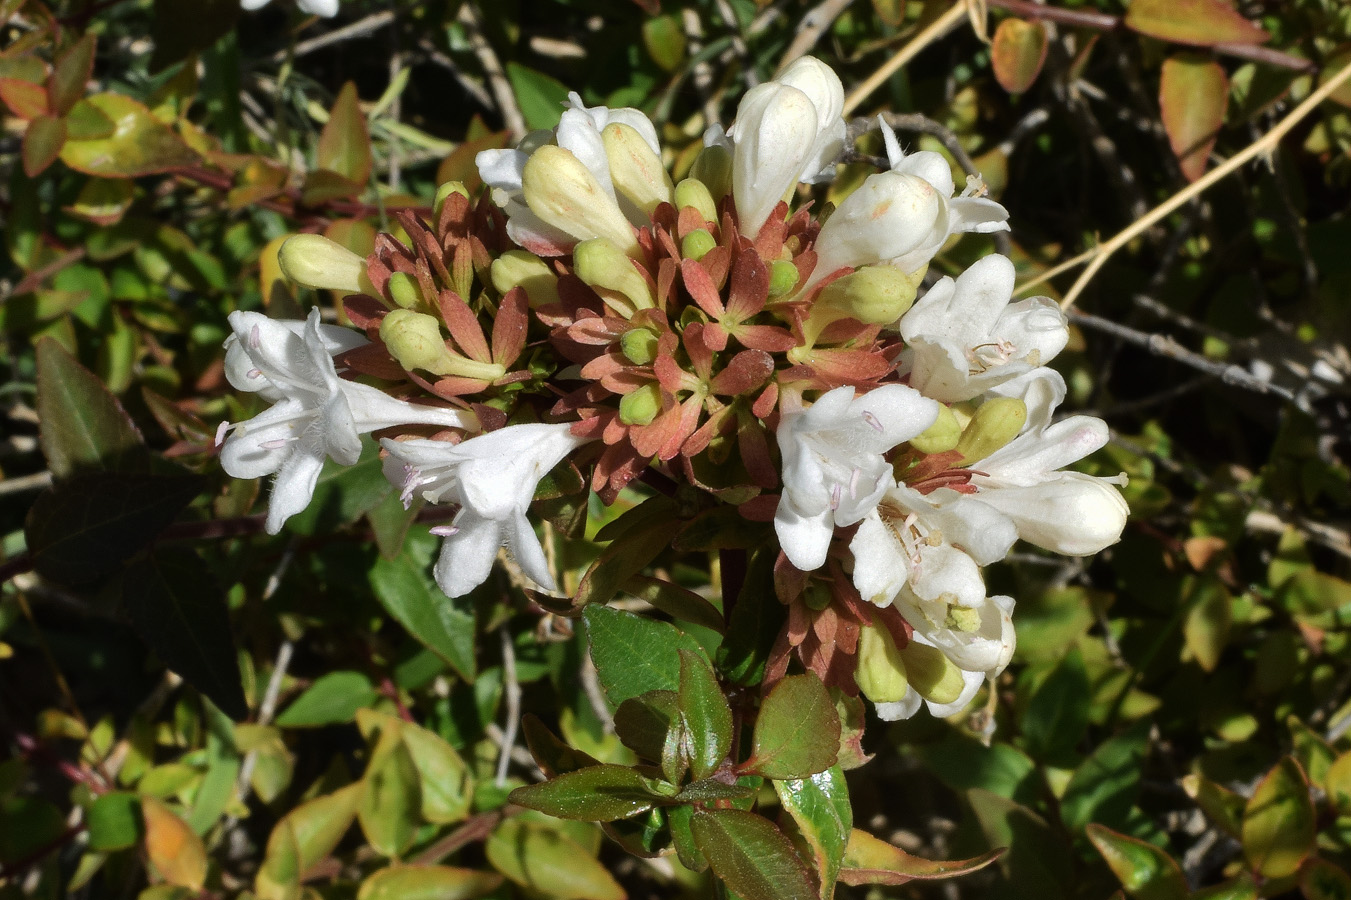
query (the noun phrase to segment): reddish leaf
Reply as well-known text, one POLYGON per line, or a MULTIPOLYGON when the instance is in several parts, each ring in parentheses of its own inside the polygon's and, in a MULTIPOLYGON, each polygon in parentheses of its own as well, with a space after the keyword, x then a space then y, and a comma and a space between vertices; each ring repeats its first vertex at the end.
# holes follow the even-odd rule
POLYGON ((914 856, 859 829, 852 829, 839 878, 848 885, 879 884, 899 885, 912 880, 933 880, 953 877, 976 871, 997 859, 1005 851, 997 849, 971 859, 951 861, 936 861, 914 856))
POLYGON ((1007 18, 1000 23, 994 36, 991 49, 991 61, 994 74, 1001 86, 1011 94, 1024 93, 1038 76, 1046 57, 1048 44, 1045 25, 1040 22, 1028 22, 1015 18, 1007 18))
POLYGON ((1143 34, 1169 41, 1204 46, 1226 43, 1257 44, 1265 42, 1269 36, 1265 31, 1242 16, 1223 0, 1132 0, 1123 19, 1126 26, 1143 34))
POLYGON ((29 81, 16 78, 0 78, 0 98, 16 116, 26 119, 32 119, 45 114, 49 111, 48 95, 44 87, 29 81))
POLYGON ((1189 55, 1180 55, 1166 60, 1163 65, 1160 92, 1160 103, 1165 130, 1185 176, 1192 182, 1204 175, 1209 156, 1224 118, 1229 92, 1228 79, 1222 67, 1212 60, 1189 55))
POLYGON ((84 94, 85 87, 92 74, 96 40, 93 35, 86 35, 67 50, 56 63, 48 83, 48 90, 53 111, 60 116, 66 114, 84 94))
POLYGON ((359 185, 365 185, 369 179, 372 167, 370 140, 365 115, 360 111, 355 83, 349 81, 343 87, 330 112, 330 117, 322 132, 317 151, 317 163, 319 167, 338 174, 359 185))
POLYGON ((22 150, 24 172, 30 177, 35 177, 46 169, 57 157, 66 140, 66 127, 63 120, 50 116, 43 115, 32 120, 24 136, 22 150))

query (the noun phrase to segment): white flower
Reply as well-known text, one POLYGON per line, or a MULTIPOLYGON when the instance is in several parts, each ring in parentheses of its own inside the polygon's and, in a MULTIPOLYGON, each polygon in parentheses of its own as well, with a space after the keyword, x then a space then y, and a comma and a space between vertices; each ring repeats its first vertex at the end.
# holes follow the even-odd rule
POLYGON ((896 597, 895 606, 912 626, 928 642, 943 652, 952 663, 962 670, 993 676, 1002 672, 1011 659, 1016 643, 1016 637, 1012 621, 1014 602, 1011 597, 999 596, 983 598, 976 604, 955 611, 949 606, 921 599, 907 588, 896 597))
POLYGON ((278 533, 287 518, 303 510, 309 504, 326 455, 342 465, 355 465, 361 453, 360 435, 388 427, 409 424, 431 424, 464 428, 478 426, 473 415, 448 409, 414 405, 396 399, 375 388, 338 378, 331 353, 348 343, 329 329, 321 330, 318 309, 312 309, 307 322, 279 322, 257 313, 235 312, 228 317, 234 333, 227 375, 236 387, 257 392, 275 405, 246 422, 222 425, 217 439, 225 438, 219 454, 225 472, 236 478, 257 478, 276 473, 265 528, 270 535, 278 533))
MULTIPOLYGON (((877 703, 874 708, 879 718, 885 721, 895 721, 909 718, 917 712, 922 702, 927 706, 931 715, 942 718, 956 715, 965 709, 988 678, 984 672, 961 669, 960 674, 963 684, 960 694, 951 702, 939 703, 925 699, 912 686, 900 701, 888 703, 877 703)), ((917 630, 912 637, 912 642, 924 646, 935 647, 934 643, 917 630)), ((1007 598, 991 598, 1002 600, 1011 600, 1007 598)))
POLYGON ((456 444, 429 440, 381 441, 389 455, 385 463, 385 476, 402 487, 405 503, 415 495, 434 503, 456 503, 462 506, 448 529, 435 570, 436 582, 449 598, 464 595, 486 580, 499 548, 506 547, 524 572, 546 590, 556 589, 542 548, 526 515, 539 480, 587 439, 573 436, 570 424, 515 424, 456 444))
POLYGON ((733 192, 741 234, 754 238, 775 207, 799 181, 816 182, 833 176, 835 159, 843 145, 846 129, 842 116, 843 90, 838 77, 828 66, 809 56, 797 59, 778 78, 749 90, 738 106, 736 119, 725 140, 717 128, 711 129, 705 143, 730 144, 733 157, 733 192))
POLYGON ((899 330, 906 343, 900 367, 911 375, 909 383, 926 395, 947 403, 966 401, 1051 361, 1068 342, 1067 318, 1055 303, 1043 296, 1010 303, 1015 277, 1013 264, 1004 256, 990 255, 976 262, 955 280, 944 276, 900 319, 899 330))
MULTIPOLYGON (((339 0, 297 0, 297 4, 301 11, 310 14, 325 17, 334 17, 338 10, 339 0)), ((241 7, 248 12, 259 9, 266 5, 271 0, 241 0, 241 7)))
POLYGON ((1109 437, 1105 422, 1088 416, 1073 416, 1040 429, 1026 431, 984 459, 971 463, 971 484, 978 488, 978 500, 1004 513, 1016 526, 1019 537, 1043 548, 1068 556, 1091 556, 1120 539, 1129 510, 1116 485, 1125 483, 1125 473, 1112 479, 1059 470, 1102 447, 1109 437))
POLYGON ((783 414, 776 435, 783 461, 783 492, 775 515, 775 528, 783 550, 793 565, 806 572, 824 564, 834 527, 852 525, 869 514, 892 482, 891 466, 881 454, 925 431, 938 417, 938 404, 905 385, 886 385, 855 398, 854 387, 839 387, 826 393, 804 412, 783 414))

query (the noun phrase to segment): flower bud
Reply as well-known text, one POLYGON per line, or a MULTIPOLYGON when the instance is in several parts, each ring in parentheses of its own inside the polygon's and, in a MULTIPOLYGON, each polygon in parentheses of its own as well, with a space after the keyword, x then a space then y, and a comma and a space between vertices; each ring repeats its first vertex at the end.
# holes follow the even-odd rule
POLYGON ((517 286, 523 287, 527 294, 530 306, 534 308, 560 302, 557 290, 557 276, 544 260, 525 250, 511 250, 494 259, 491 265, 490 275, 493 286, 503 296, 517 286))
POLYGON ((1013 440, 1021 431, 1027 419, 1027 407, 1023 400, 1017 398, 995 396, 984 402, 975 412, 954 449, 962 453, 962 464, 969 464, 984 459, 1013 440))
POLYGON ((910 445, 922 453, 929 454, 943 453, 955 449, 962 435, 962 429, 951 409, 947 405, 939 404, 938 418, 925 432, 911 439, 910 445))
POLYGON ((628 360, 636 365, 649 365, 656 359, 659 341, 657 335, 647 328, 634 328, 621 335, 619 343, 622 353, 628 360))
POLYGON ((722 146, 707 146, 699 152, 689 172, 689 177, 703 184, 715 204, 729 193, 732 187, 732 155, 722 146))
POLYGON ((583 281, 594 288, 611 291, 627 298, 634 310, 655 307, 655 301, 647 282, 635 268, 631 259, 614 244, 605 238, 595 238, 580 242, 574 250, 574 267, 576 275, 583 281))
POLYGON ((292 281, 307 287, 351 293, 365 293, 378 296, 367 276, 365 259, 333 241, 318 234, 298 234, 286 240, 279 252, 279 264, 286 277, 292 281))
POLYGON ((880 265, 865 267, 832 282, 822 291, 816 302, 818 306, 823 304, 835 307, 849 317, 866 324, 892 324, 913 305, 919 282, 893 266, 880 265))
POLYGON ((769 300, 785 296, 795 289, 800 279, 800 274, 797 268, 791 261, 779 259, 773 262, 770 267, 770 283, 768 293, 769 300))
POLYGON ((960 696, 965 686, 962 671, 937 648, 913 641, 899 651, 911 686, 924 698, 936 704, 952 703, 960 696))
POLYGON ((901 256, 922 244, 947 214, 945 201, 928 182, 916 176, 890 172, 870 175, 859 188, 845 198, 823 226, 814 246, 818 259, 812 281, 818 280, 842 268, 871 265, 901 256))
POLYGON ((387 284, 387 290, 394 303, 398 306, 405 309, 415 309, 424 304, 424 298, 420 285, 414 277, 405 272, 396 272, 391 274, 387 284))
POLYGON ((627 255, 636 256, 641 252, 632 227, 612 196, 573 153, 561 147, 549 145, 538 148, 525 163, 522 173, 522 187, 525 200, 530 210, 544 222, 580 241, 600 237, 606 238, 627 255))
POLYGON ((641 134, 631 126, 620 122, 612 122, 604 128, 601 135, 609 165, 609 171, 615 189, 649 217, 661 202, 672 202, 673 184, 661 160, 641 134))
POLYGON ((460 181, 452 181, 442 184, 438 189, 434 201, 434 216, 439 217, 444 201, 452 194, 458 194, 468 199, 472 199, 466 187, 460 181))
POLYGON ((651 423, 662 410, 660 387, 654 383, 647 383, 620 398, 619 411, 620 422, 626 425, 646 425, 651 423))
POLYGON ((711 233, 703 229, 697 229, 687 234, 683 240, 681 246, 682 257, 698 261, 718 244, 711 233))
POLYGON ((380 327, 380 336, 392 356, 407 370, 421 369, 439 375, 447 374, 447 364, 450 359, 439 321, 435 317, 408 309, 395 309, 385 316, 380 327))
POLYGON ((753 238, 768 219, 775 206, 795 187, 812 151, 818 132, 817 109, 811 98, 797 88, 770 81, 752 88, 742 99, 737 111, 732 172, 732 187, 741 235, 753 238))
POLYGON ((706 222, 717 222, 717 216, 716 203, 708 187, 700 180, 693 178, 686 178, 675 187, 674 196, 677 209, 692 207, 697 210, 706 222))
POLYGON ((900 653, 886 628, 868 625, 861 628, 858 642, 855 680, 861 692, 875 703, 889 703, 898 702, 904 698, 908 690, 906 668, 900 653))

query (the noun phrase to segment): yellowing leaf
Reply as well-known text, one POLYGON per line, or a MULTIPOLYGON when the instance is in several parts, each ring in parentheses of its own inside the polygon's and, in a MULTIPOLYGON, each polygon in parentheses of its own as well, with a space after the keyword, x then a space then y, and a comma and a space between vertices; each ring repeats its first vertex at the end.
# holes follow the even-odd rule
POLYGON ((163 172, 176 167, 192 165, 199 158, 172 130, 154 117, 146 107, 128 97, 112 93, 101 93, 84 100, 114 123, 114 130, 109 136, 88 140, 67 140, 59 156, 70 167, 87 174, 105 177, 135 177, 163 172))
POLYGON ((1129 5, 1124 20, 1126 26, 1140 33, 1165 40, 1202 46, 1211 46, 1224 43, 1261 44, 1270 37, 1265 31, 1240 15, 1233 7, 1221 0, 1134 0, 1129 5))
POLYGON ((207 872, 207 860, 204 844, 184 820, 178 817, 161 801, 147 796, 140 799, 145 829, 145 844, 147 855, 155 868, 167 882, 194 890, 200 890, 204 885, 207 872))
POLYGON ((1222 67, 1213 60, 1182 54, 1165 61, 1162 68, 1160 99, 1163 123, 1173 150, 1186 177, 1194 182, 1204 174, 1209 156, 1223 121, 1229 93, 1228 79, 1222 67))
POLYGON ((1315 837, 1315 814, 1304 773, 1293 759, 1288 757, 1281 760, 1260 782, 1246 805, 1242 826, 1243 849, 1249 863, 1256 872, 1268 878, 1282 878, 1294 873, 1313 848, 1315 837))
POLYGON ((1007 18, 1000 23, 993 38, 991 50, 991 65, 996 78, 1005 90, 1013 94, 1021 93, 1027 90, 1037 77, 1046 58, 1048 43, 1045 25, 1040 22, 1029 22, 1014 18, 1007 18))
POLYGON ((555 900, 625 900, 626 893, 605 868, 581 846, 567 837, 542 825, 514 818, 503 821, 489 838, 485 846, 485 852, 490 863, 511 881, 555 900))
POLYGON ((318 167, 337 174, 362 187, 369 179, 372 167, 370 140, 365 115, 360 109, 355 83, 349 81, 343 87, 330 112, 330 117, 322 132, 317 151, 318 167))

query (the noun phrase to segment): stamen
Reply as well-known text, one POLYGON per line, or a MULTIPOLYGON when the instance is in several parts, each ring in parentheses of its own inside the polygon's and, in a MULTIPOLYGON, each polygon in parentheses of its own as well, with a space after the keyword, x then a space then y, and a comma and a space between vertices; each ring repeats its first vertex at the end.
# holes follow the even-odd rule
POLYGON ((455 525, 446 525, 444 526, 435 526, 429 529, 429 533, 436 536, 447 537, 457 534, 459 530, 455 525))
POLYGON ((880 433, 885 429, 882 424, 878 419, 875 414, 870 411, 863 411, 862 416, 866 423, 876 431, 880 433))
POLYGON ((837 483, 832 487, 830 509, 833 510, 838 510, 842 497, 842 486, 837 483))
POLYGON ((850 496, 856 498, 858 495, 858 484, 862 473, 860 469, 856 467, 852 471, 851 478, 849 486, 850 496))
POLYGON ((278 449, 297 439, 296 438, 287 438, 275 439, 261 442, 259 446, 263 449, 270 450, 278 449))
POLYGON ((260 327, 256 324, 251 327, 248 339, 248 350, 255 350, 260 347, 261 341, 260 327))
POLYGON ((258 368, 253 368, 246 373, 246 377, 250 379, 255 379, 262 376, 262 370, 258 368))
POLYGON ((230 421, 221 421, 215 433, 214 446, 218 448, 223 445, 227 433, 232 427, 230 421))

